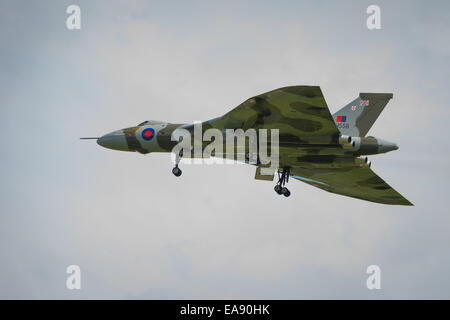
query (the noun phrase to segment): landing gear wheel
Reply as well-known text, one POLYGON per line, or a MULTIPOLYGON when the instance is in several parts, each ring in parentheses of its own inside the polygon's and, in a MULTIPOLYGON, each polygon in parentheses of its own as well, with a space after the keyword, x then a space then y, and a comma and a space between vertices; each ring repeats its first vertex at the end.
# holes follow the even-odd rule
POLYGON ((279 194, 280 196, 281 194, 282 187, 281 186, 277 184, 274 188, 275 192, 279 194))
POLYGON ((178 164, 179 165, 181 158, 183 154, 183 150, 179 150, 181 151, 175 155, 175 166, 172 170, 172 173, 177 177, 181 176, 182 172, 180 168, 179 170, 178 164))
POLYGON ((288 167, 283 167, 281 173, 279 169, 278 172, 278 181, 274 189, 279 195, 283 194, 285 197, 289 197, 291 193, 290 192, 284 185, 288 182, 290 174, 290 168, 288 167))
POLYGON ((179 167, 175 167, 172 169, 172 173, 177 177, 179 177, 182 173, 181 169, 177 168, 179 167))

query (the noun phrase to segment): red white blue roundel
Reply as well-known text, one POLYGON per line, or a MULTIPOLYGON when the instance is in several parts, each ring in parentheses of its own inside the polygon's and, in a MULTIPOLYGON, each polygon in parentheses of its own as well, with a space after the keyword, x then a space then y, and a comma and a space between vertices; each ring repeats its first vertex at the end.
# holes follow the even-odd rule
POLYGON ((155 134, 155 133, 154 129, 150 128, 148 128, 142 131, 142 138, 147 141, 148 141, 152 140, 155 134))

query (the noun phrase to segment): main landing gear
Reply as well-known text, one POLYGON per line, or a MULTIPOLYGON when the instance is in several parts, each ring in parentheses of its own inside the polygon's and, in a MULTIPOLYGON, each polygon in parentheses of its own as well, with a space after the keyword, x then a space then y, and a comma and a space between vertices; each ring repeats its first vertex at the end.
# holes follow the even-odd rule
POLYGON ((274 188, 275 192, 282 196, 282 193, 285 197, 289 197, 291 193, 290 193, 289 189, 284 186, 288 181, 289 179, 289 173, 290 169, 288 167, 284 167, 282 172, 281 174, 278 170, 278 179, 279 179, 276 186, 274 188))
POLYGON ((175 167, 172 169, 172 173, 177 177, 181 176, 182 172, 182 171, 179 167, 179 163, 183 154, 183 153, 182 149, 176 156, 175 163, 176 161, 175 167))

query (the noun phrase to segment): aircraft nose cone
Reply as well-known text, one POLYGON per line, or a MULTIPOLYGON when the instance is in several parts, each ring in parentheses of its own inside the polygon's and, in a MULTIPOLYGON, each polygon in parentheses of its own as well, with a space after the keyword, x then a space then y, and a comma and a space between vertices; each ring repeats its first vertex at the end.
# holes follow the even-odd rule
POLYGON ((101 145, 100 146, 114 150, 125 151, 129 151, 125 136, 122 132, 118 131, 119 132, 114 132, 104 135, 98 139, 97 140, 97 144, 101 145))

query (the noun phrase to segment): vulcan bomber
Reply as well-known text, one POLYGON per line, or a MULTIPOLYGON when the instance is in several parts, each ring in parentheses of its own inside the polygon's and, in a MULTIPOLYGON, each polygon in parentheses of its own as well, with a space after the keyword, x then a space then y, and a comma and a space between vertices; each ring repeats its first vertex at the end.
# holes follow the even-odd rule
MULTIPOLYGON (((277 138, 278 162, 272 173, 261 173, 267 166, 260 162, 257 152, 255 161, 250 161, 249 149, 241 150, 234 149, 232 156, 237 157, 237 153, 245 153, 244 162, 256 166, 255 180, 276 181, 274 188, 276 194, 288 197, 292 194, 286 186, 290 179, 298 180, 329 192, 382 204, 410 206, 414 205, 395 190, 373 171, 368 156, 390 152, 398 149, 397 144, 382 139, 366 135, 394 94, 389 93, 360 93, 358 97, 332 115, 319 86, 289 86, 270 91, 250 98, 222 116, 201 123, 201 134, 212 128, 224 133, 230 130, 277 130, 277 138)), ((172 153, 179 140, 174 139, 174 133, 182 129, 191 134, 195 134, 195 124, 177 123, 149 120, 134 126, 111 132, 100 137, 80 139, 95 139, 100 146, 110 149, 145 154, 156 152, 172 153)), ((172 172, 177 178, 181 175, 180 160, 188 155, 195 157, 194 152, 189 150, 175 153, 175 165, 172 172)), ((225 154, 213 153, 213 157, 225 157, 225 154)), ((207 143, 201 142, 202 151, 207 147, 207 143)))

